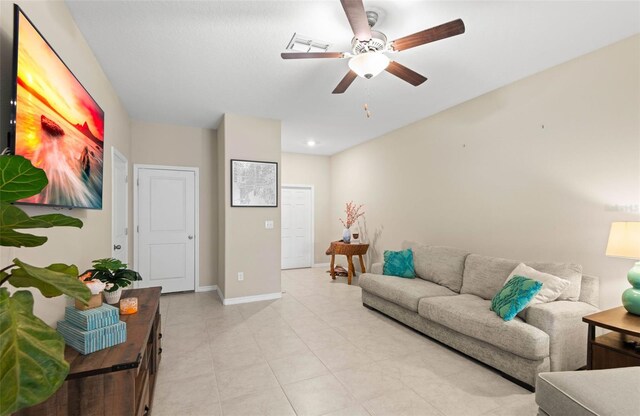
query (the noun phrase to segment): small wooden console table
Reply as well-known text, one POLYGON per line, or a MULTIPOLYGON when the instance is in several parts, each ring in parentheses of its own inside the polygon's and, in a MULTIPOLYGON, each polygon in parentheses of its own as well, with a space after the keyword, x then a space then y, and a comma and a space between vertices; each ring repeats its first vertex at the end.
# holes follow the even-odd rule
POLYGON ((583 321, 589 324, 588 333, 587 369, 592 370, 636 366, 640 366, 640 352, 630 343, 634 341, 640 345, 640 316, 629 313, 622 306, 583 317, 583 321), (596 327, 601 327, 613 331, 603 335, 596 337, 595 332, 596 327))
POLYGON ((335 271, 335 255, 344 255, 347 257, 348 265, 348 284, 351 285, 352 277, 355 273, 355 270, 352 257, 356 255, 358 256, 362 273, 366 273, 366 269, 363 257, 368 250, 369 244, 349 244, 339 241, 335 242, 332 242, 330 247, 327 251, 327 254, 331 254, 330 271, 332 279, 336 280, 335 271))
POLYGON ((102 416, 113 415, 148 416, 151 412, 155 383, 162 351, 161 344, 161 319, 159 309, 161 287, 125 290, 122 297, 138 297, 139 307, 137 314, 119 316, 127 325, 127 339, 124 343, 89 354, 83 355, 67 346, 65 352, 65 360, 70 363, 70 371, 62 387, 51 397, 43 403, 19 411, 16 415, 23 416, 41 415, 54 416, 81 415, 102 416))

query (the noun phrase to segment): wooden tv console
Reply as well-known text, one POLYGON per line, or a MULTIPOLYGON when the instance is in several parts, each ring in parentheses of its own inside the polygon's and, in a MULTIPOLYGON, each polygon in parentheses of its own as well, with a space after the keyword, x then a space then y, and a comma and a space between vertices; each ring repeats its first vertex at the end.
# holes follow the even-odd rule
POLYGON ((131 315, 121 315, 120 319, 127 323, 127 342, 86 355, 82 355, 68 346, 65 351, 65 358, 70 364, 70 371, 62 387, 44 403, 18 411, 16 415, 26 416, 39 415, 97 415, 127 415, 138 416, 149 415, 151 411, 155 384, 162 351, 161 344, 161 319, 159 306, 161 287, 128 290, 123 292, 122 297, 138 297, 138 313, 131 315))

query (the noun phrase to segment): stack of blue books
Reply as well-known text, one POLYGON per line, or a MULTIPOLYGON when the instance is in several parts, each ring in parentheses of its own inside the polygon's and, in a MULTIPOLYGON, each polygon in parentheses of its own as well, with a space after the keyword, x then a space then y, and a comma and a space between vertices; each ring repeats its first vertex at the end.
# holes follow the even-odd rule
POLYGON ((72 306, 68 306, 65 311, 65 319, 58 322, 57 330, 62 336, 68 345, 84 355, 122 343, 126 341, 126 323, 119 320, 119 309, 110 305, 105 304, 96 308, 85 310, 79 310, 72 306))

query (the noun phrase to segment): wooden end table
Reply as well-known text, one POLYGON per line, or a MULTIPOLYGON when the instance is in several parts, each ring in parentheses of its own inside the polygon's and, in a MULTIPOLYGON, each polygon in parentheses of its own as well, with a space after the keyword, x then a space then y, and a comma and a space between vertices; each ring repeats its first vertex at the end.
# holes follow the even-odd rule
POLYGON ((370 244, 349 244, 340 241, 336 242, 332 242, 326 254, 331 254, 330 271, 332 279, 336 280, 335 271, 335 255, 344 255, 347 257, 348 265, 348 284, 351 285, 352 277, 355 273, 355 270, 353 262, 353 256, 358 256, 362 272, 362 273, 366 273, 365 264, 363 258, 367 251, 370 244))
POLYGON ((592 370, 636 366, 640 366, 640 350, 635 349, 633 345, 630 345, 624 341, 636 341, 640 346, 640 316, 628 313, 623 306, 603 311, 583 317, 583 321, 588 323, 587 370, 592 370), (608 329, 612 332, 596 337, 596 327, 608 329))

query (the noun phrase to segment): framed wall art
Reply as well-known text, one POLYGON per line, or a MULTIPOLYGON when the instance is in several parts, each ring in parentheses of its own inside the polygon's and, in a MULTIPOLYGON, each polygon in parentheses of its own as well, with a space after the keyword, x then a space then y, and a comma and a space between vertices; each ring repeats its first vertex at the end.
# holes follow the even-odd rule
POLYGON ((274 162, 254 161, 231 159, 230 163, 231 173, 231 207, 278 207, 278 164, 274 162))

